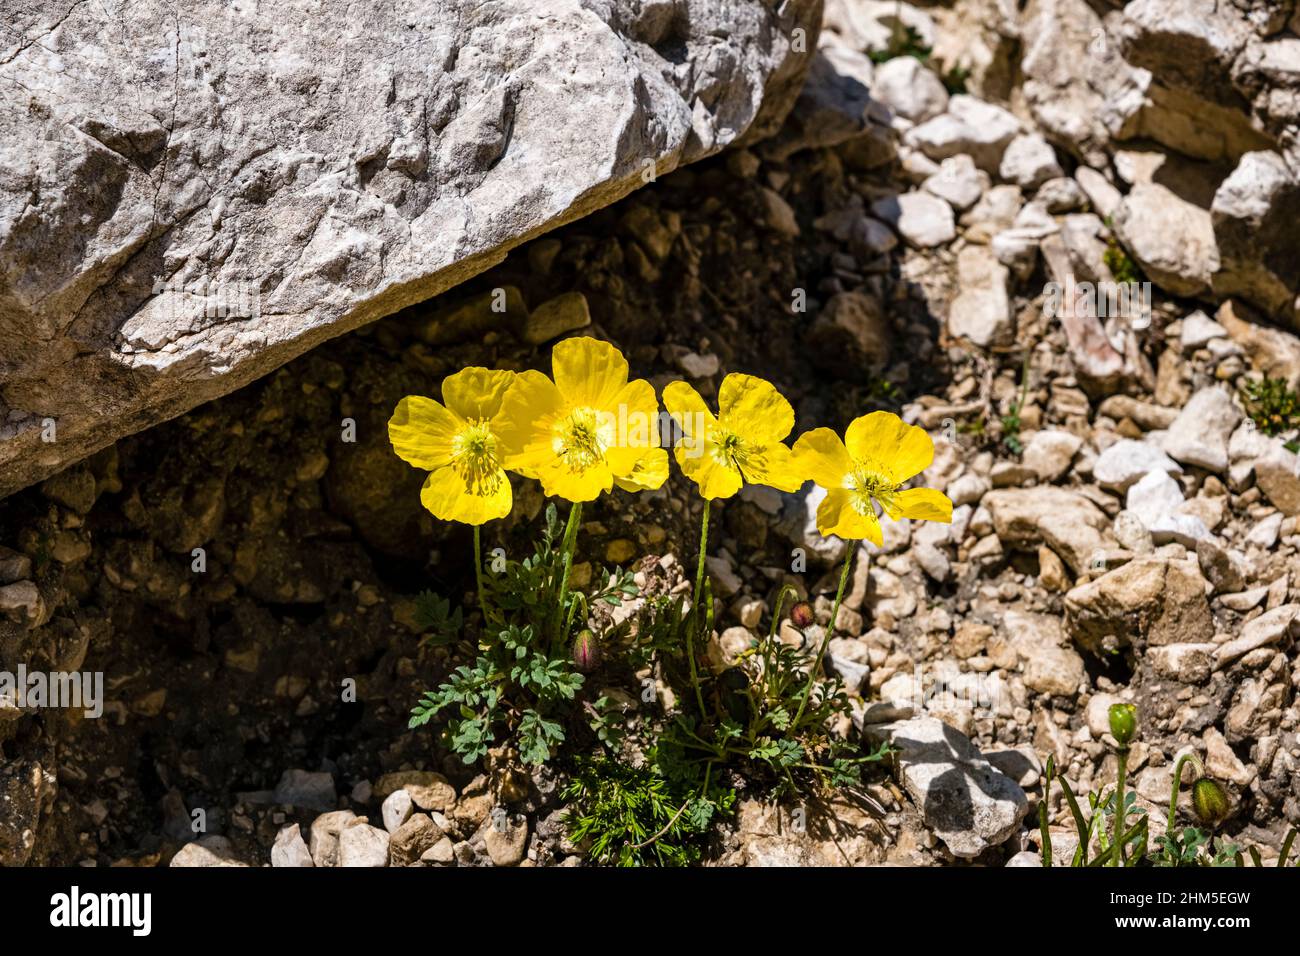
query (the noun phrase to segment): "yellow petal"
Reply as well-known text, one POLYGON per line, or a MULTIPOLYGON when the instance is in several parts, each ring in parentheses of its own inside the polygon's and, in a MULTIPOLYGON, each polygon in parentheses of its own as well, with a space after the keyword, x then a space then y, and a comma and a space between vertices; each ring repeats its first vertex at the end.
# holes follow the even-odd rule
POLYGON ((951 500, 945 495, 937 490, 926 488, 916 488, 902 491, 895 496, 894 503, 901 516, 911 519, 933 521, 943 523, 951 523, 953 507, 951 500))
POLYGON ((898 416, 888 412, 878 411, 858 418, 851 422, 846 432, 845 443, 849 453, 854 459, 867 461, 886 469, 896 484, 905 481, 925 470, 933 460, 933 441, 923 429, 907 424, 898 416))
POLYGON ((836 488, 829 491, 818 507, 816 518, 819 533, 825 537, 834 536, 849 540, 869 540, 878 545, 883 544, 883 535, 878 518, 872 513, 863 514, 853 507, 851 493, 845 489, 836 488))
POLYGON ((698 392, 686 382, 676 381, 664 387, 663 398, 664 405, 681 433, 673 444, 684 445, 696 451, 702 451, 704 443, 716 427, 717 421, 698 392))
POLYGON ((618 394, 628 382, 628 364, 621 352, 611 344, 587 337, 565 339, 555 345, 552 355, 554 381, 566 401, 573 405, 609 410, 613 408, 618 394))
POLYGON ((540 468, 537 473, 545 495, 552 497, 559 497, 572 502, 587 502, 593 500, 603 493, 608 493, 613 485, 613 477, 608 466, 597 464, 582 470, 571 470, 557 458, 540 468))
POLYGON ((430 474, 426 480, 421 491, 421 502, 437 519, 479 525, 486 521, 504 517, 510 512, 512 504, 512 492, 510 483, 504 471, 500 472, 495 492, 489 495, 478 495, 470 492, 464 479, 451 467, 442 467, 430 474))
POLYGON ((517 374, 505 393, 500 410, 493 418, 490 426, 497 439, 502 464, 508 469, 530 477, 536 477, 539 469, 556 458, 552 443, 551 427, 563 409, 563 400, 554 383, 541 372, 526 371, 517 374))
POLYGON ((442 386, 442 398, 447 407, 463 418, 471 420, 490 419, 500 410, 505 393, 515 377, 515 373, 507 370, 491 370, 480 367, 468 367, 444 379, 442 386))
POLYGON ((653 448, 645 452, 635 463, 631 471, 623 475, 615 475, 615 484, 623 490, 633 492, 655 490, 662 486, 669 476, 668 454, 663 448, 653 448))
POLYGON ((646 380, 634 380, 623 387, 615 397, 614 406, 605 413, 613 423, 613 443, 606 449, 605 457, 615 478, 629 474, 650 449, 658 448, 660 443, 657 399, 653 388, 646 380))
POLYGON ((758 484, 769 486, 781 491, 791 492, 798 490, 807 478, 796 466, 793 454, 787 446, 777 441, 764 447, 760 453, 752 454, 741 467, 745 481, 758 484))
POLYGON ((399 457, 416 467, 432 471, 445 465, 451 460, 451 446, 455 437, 465 426, 465 422, 438 402, 422 396, 407 396, 400 400, 388 424, 389 437, 395 452, 399 457))
POLYGON ((710 446, 703 444, 693 444, 679 443, 674 450, 674 455, 683 473, 698 485, 700 495, 707 500, 711 500, 731 497, 742 488, 743 479, 739 470, 725 465, 712 454, 710 446))
POLYGON ((734 431, 744 439, 761 444, 783 441, 794 427, 794 412, 788 401, 766 380, 750 375, 733 373, 726 376, 719 390, 719 420, 723 426, 734 431))
POLYGON ((853 465, 844 444, 836 433, 829 428, 821 427, 805 433, 794 444, 792 466, 797 473, 806 479, 810 478, 823 488, 834 489, 842 487, 845 474, 852 470, 853 465))

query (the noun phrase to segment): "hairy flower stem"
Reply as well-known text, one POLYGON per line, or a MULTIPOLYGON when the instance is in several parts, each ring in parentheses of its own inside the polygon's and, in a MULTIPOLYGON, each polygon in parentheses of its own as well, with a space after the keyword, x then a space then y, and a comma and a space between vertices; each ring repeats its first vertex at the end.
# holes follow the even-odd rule
POLYGON ((485 618, 487 617, 486 599, 483 584, 481 546, 481 530, 479 525, 473 525, 473 556, 475 571, 476 588, 478 601, 485 618))
POLYGON ((797 727, 809 700, 812 688, 821 670, 823 660, 830 640, 835 630, 838 612, 844 593, 855 549, 853 542, 847 542, 847 550, 831 615, 813 667, 809 673, 808 680, 798 709, 790 727, 797 727))
POLYGON ((562 633, 565 621, 564 607, 568 591, 568 584, 572 563, 572 559, 582 507, 581 502, 573 502, 562 540, 561 552, 562 556, 562 568, 556 603, 554 630, 554 639, 557 643, 567 636, 562 633))
POLYGON ((1118 767, 1115 799, 1116 801, 1113 826, 1113 854, 1108 862, 1110 867, 1128 866, 1121 839, 1125 836, 1125 794, 1127 767, 1129 752, 1129 746, 1120 746, 1116 751, 1118 767))
POLYGON ((696 581, 692 609, 695 620, 686 630, 687 653, 690 677, 702 721, 706 715, 701 687, 699 682, 694 645, 695 630, 708 618, 701 609, 706 561, 708 530, 711 506, 711 502, 706 499, 703 512, 696 581))
POLYGON ((1177 761, 1173 776, 1167 824, 1167 834, 1172 840, 1176 825, 1176 814, 1177 802, 1181 787, 1182 776, 1184 767, 1189 763, 1193 764, 1199 774, 1203 774, 1203 765, 1195 753, 1190 752, 1185 754, 1177 761))

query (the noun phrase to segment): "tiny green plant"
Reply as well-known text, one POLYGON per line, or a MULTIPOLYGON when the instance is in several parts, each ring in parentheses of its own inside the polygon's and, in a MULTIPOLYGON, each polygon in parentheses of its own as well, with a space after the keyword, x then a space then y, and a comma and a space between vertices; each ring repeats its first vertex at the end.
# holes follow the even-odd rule
POLYGON ((900 56, 911 56, 923 63, 928 61, 931 51, 924 43, 922 37, 915 27, 904 24, 895 18, 888 43, 884 49, 871 52, 869 55, 873 62, 879 64, 900 56))
POLYGON ((1003 445, 1013 454, 1018 455, 1023 452, 1023 444, 1020 436, 1022 424, 1021 415, 1028 393, 1030 366, 1030 354, 1027 350, 1022 362, 1020 390, 1007 415, 1003 416, 1001 420, 1003 445))
MULTIPOLYGON (((481 759, 494 744, 509 739, 525 763, 536 765, 548 761, 565 738, 564 720, 585 680, 568 640, 575 612, 589 603, 583 594, 566 590, 567 551, 554 549, 559 527, 556 509, 550 505, 536 550, 521 561, 507 560, 497 575, 480 576, 480 602, 483 608, 481 637, 476 645, 465 639, 461 610, 450 611, 448 601, 426 591, 417 600, 416 619, 430 631, 425 641, 448 646, 460 638, 473 662, 458 665, 436 689, 426 692, 411 712, 410 728, 422 727, 441 715, 446 717, 445 740, 466 764, 481 759)), ((593 599, 606 600, 626 592, 630 579, 621 571, 605 572, 593 599)))
POLYGON ((1241 387, 1243 403, 1250 418, 1260 432, 1269 436, 1276 436, 1300 426, 1300 398, 1284 378, 1267 377, 1247 380, 1241 387))
POLYGON ((1115 227, 1111 218, 1107 216, 1104 222, 1111 234, 1103 254, 1103 262, 1111 274, 1115 282, 1123 284, 1141 282, 1143 277, 1139 268, 1114 236, 1115 227))
POLYGON ((710 840, 715 815, 731 813, 735 798, 734 790, 715 789, 711 795, 698 792, 666 777, 651 759, 636 767, 609 754, 577 759, 570 781, 560 794, 569 806, 564 821, 571 841, 586 845, 589 858, 602 865, 633 866, 685 866, 699 862, 710 840))

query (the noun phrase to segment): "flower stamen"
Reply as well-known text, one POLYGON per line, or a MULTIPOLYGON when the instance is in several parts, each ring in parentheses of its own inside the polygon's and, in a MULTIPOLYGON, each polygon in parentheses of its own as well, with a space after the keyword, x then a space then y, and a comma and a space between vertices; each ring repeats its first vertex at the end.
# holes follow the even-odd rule
POLYGON ((452 441, 451 466, 464 482, 468 492, 479 497, 489 497, 497 493, 504 477, 497 456, 497 442, 486 420, 471 421, 452 441))
POLYGON ((607 428, 602 427, 597 411, 589 407, 579 407, 574 409, 556 423, 553 432, 552 449, 571 473, 582 472, 603 461, 606 451, 611 443, 607 428))

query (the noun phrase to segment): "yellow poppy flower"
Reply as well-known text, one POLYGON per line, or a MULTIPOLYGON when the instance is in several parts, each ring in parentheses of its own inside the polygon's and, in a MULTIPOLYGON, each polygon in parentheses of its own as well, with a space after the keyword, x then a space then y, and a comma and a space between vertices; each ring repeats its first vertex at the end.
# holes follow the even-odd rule
POLYGON ((536 370, 519 373, 505 395, 499 433, 505 452, 503 466, 526 476, 540 479, 545 494, 577 502, 589 501, 616 485, 628 491, 652 490, 661 486, 668 475, 667 454, 658 444, 658 403, 653 389, 646 380, 628 380, 628 362, 614 346, 588 337, 561 340, 552 351, 553 380, 536 370))
POLYGON ((512 505, 512 489, 501 463, 502 454, 498 422, 504 395, 515 376, 513 372, 471 367, 445 378, 442 385, 443 404, 422 396, 403 397, 388 424, 390 441, 397 455, 414 466, 430 472, 421 491, 421 503, 438 518, 475 525, 508 515, 512 505))
POLYGON ((930 466, 934 453, 933 441, 923 429, 904 423, 896 414, 880 411, 859 417, 850 424, 843 440, 829 428, 817 428, 801 436, 793 448, 796 466, 827 491, 816 515, 819 534, 850 539, 866 539, 881 545, 882 533, 874 503, 892 520, 904 518, 950 523, 953 503, 943 493, 927 488, 902 489, 904 483, 930 466))
POLYGON ((794 413, 788 401, 767 380, 734 372, 726 376, 719 391, 719 413, 715 418, 697 391, 685 382, 673 382, 664 389, 664 405, 683 433, 675 444, 674 455, 684 473, 699 486, 701 496, 708 500, 732 497, 746 481, 787 491, 797 490, 806 478, 794 468, 790 449, 782 443, 794 426, 794 413))

